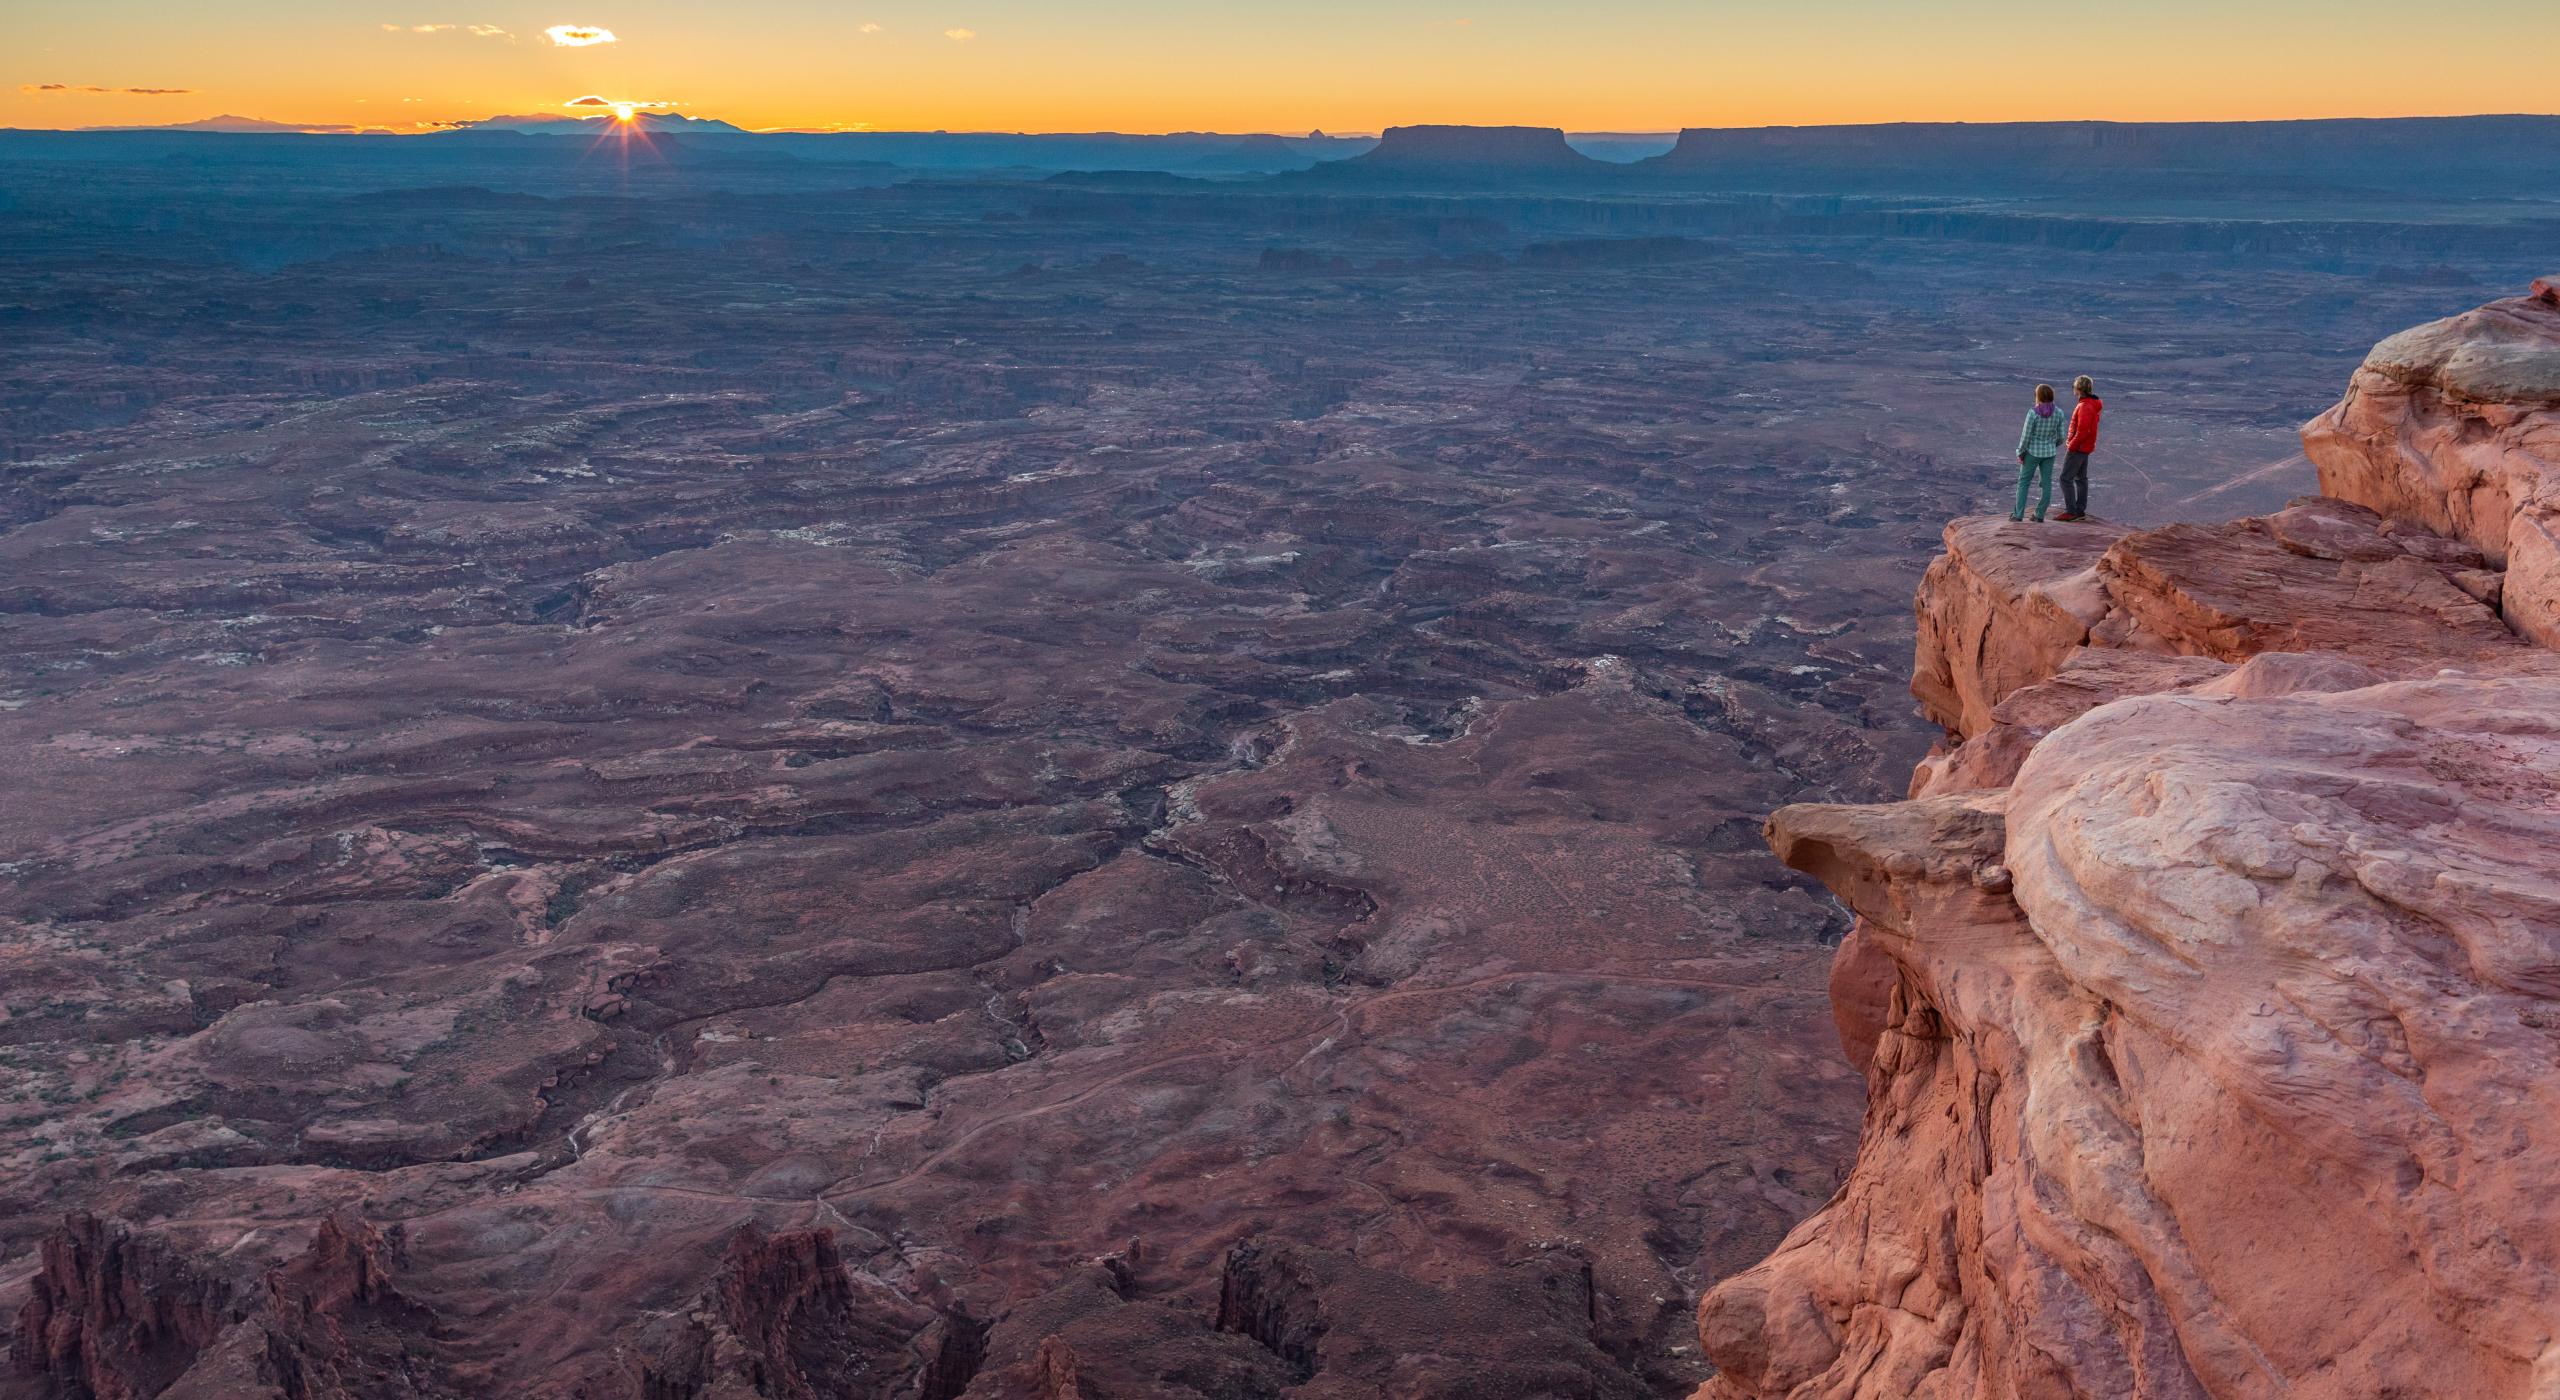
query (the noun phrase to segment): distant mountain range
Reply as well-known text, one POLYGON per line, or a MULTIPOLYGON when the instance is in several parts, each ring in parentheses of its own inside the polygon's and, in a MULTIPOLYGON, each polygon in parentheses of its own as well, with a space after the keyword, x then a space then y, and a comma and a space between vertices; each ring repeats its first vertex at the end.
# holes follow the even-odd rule
POLYGON ((1928 123, 1684 130, 1671 148, 1634 159, 1629 137, 1573 139, 1557 128, 1420 126, 1390 128, 1373 152, 1288 175, 1300 183, 1378 187, 1670 187, 1757 192, 1966 193, 2001 196, 2178 190, 2199 193, 2257 188, 2296 194, 2448 194, 2471 190, 2547 189, 2560 184, 2560 116, 2500 116, 2208 123, 1928 123))
POLYGON ((1146 171, 1205 176, 1239 176, 1295 170, 1360 154, 1377 145, 1376 138, 1192 132, 1146 135, 1111 133, 883 132, 764 133, 755 138, 803 159, 827 161, 860 160, 885 162, 917 170, 1146 171))
POLYGON ((441 135, 456 132, 511 132, 536 135, 591 134, 604 127, 621 124, 652 133, 752 135, 747 129, 719 119, 688 117, 680 114, 648 111, 636 112, 628 123, 618 123, 609 112, 600 111, 589 115, 536 114, 495 116, 462 122, 434 134, 441 135))
MULTIPOLYGON (((797 162, 892 171, 1175 176, 1212 181, 1270 177, 1309 188, 1719 191, 1758 194, 1838 193, 2095 198, 2176 193, 2204 198, 2280 191, 2292 198, 2463 197, 2560 188, 2560 115, 2207 123, 1906 123, 1823 127, 1695 128, 1677 134, 1567 133, 1555 127, 1415 125, 1390 128, 1381 138, 1218 133, 754 132, 719 119, 642 111, 629 125, 655 138, 661 162, 710 170, 797 162)), ((483 117, 396 146, 420 153, 447 149, 461 165, 524 137, 593 134, 616 123, 601 111, 591 116, 550 113, 483 117)), ((229 115, 165 126, 90 129, 128 141, 154 132, 172 136, 388 135, 376 129, 304 125, 229 115)), ((84 134, 23 132, 28 140, 84 134)))
POLYGON ((1660 175, 1727 185, 1739 180, 1771 188, 1854 188, 1877 181, 1924 179, 1942 188, 1949 174, 2068 184, 2092 180, 2115 184, 2142 176, 2268 178, 2290 185, 2405 186, 2408 181, 2484 181, 2511 191, 2543 186, 2560 171, 2560 117, 2540 115, 2238 122, 2123 123, 2119 122, 1925 123, 1683 130, 1674 149, 1639 166, 1660 175))
POLYGON ((2366 118, 2222 122, 2140 122, 2074 121, 1995 123, 1933 122, 1683 129, 1665 165, 1782 161, 1859 162, 1924 157, 2021 160, 2056 159, 2121 166, 2166 164, 2202 158, 2344 161, 2430 153, 2490 143, 2492 153, 2547 147, 2560 135, 2560 117, 2545 115, 2484 115, 2459 117, 2366 118))

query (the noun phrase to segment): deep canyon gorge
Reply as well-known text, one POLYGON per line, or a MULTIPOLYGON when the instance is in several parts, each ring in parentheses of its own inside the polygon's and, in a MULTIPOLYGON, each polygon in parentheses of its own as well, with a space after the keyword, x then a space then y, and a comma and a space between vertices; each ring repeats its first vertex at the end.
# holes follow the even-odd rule
POLYGON ((0 876, 0 1397, 1234 1398, 2540 1395, 2555 1248, 2537 1142, 2549 1129, 2560 707, 2560 319, 2532 209, 2307 190, 2244 211, 1945 196, 1670 192, 1570 166, 1561 185, 1319 170, 1223 184, 1155 172, 827 170, 664 140, 656 166, 499 155, 318 157, 253 138, 80 156, 0 133, 0 876), (2091 523, 2009 524, 2009 448, 2029 385, 2088 371, 2110 403, 2091 523))

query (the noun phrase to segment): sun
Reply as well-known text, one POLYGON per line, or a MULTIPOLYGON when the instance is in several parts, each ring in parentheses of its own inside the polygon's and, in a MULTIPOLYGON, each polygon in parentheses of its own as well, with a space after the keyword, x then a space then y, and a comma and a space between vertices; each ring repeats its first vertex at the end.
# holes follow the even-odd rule
POLYGON ((635 105, 628 103, 614 103, 613 107, 614 117, 617 122, 626 124, 635 120, 636 112, 635 105))

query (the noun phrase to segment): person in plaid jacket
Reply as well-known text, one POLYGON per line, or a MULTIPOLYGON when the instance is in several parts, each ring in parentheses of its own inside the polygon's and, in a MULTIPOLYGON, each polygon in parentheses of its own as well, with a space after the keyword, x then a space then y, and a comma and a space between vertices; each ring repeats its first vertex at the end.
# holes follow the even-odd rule
POLYGON ((2057 409, 2053 385, 2039 384, 2035 391, 2035 402, 2025 418, 2017 454, 2020 466, 2015 503, 2010 519, 2014 521, 2024 519, 2031 483, 2041 485, 2032 520, 2043 522, 2052 495, 2054 460, 2061 447, 2069 420, 2057 409))

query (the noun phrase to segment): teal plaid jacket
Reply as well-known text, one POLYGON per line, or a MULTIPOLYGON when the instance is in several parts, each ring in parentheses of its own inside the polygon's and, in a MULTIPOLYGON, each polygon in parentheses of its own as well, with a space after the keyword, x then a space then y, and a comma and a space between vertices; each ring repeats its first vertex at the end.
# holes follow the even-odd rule
POLYGON ((2019 453, 2030 458, 2049 459, 2057 455, 2063 441, 2069 417, 2057 409, 2053 414, 2040 416, 2031 408, 2027 414, 2018 449, 2019 453))

